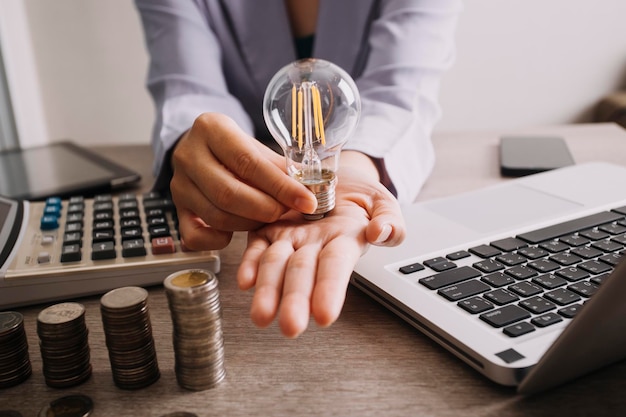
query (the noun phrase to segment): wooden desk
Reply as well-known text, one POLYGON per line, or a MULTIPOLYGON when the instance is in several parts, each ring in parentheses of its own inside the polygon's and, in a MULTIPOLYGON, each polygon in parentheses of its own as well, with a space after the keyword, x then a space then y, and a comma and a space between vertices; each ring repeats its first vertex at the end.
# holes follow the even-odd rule
MULTIPOLYGON (((446 416, 616 415, 626 410, 626 362, 610 367, 537 397, 525 398, 516 395, 512 389, 496 386, 356 289, 349 288, 344 309, 338 322, 328 329, 311 328, 296 340, 284 339, 275 325, 267 329, 257 329, 249 319, 250 294, 237 289, 235 274, 246 237, 238 233, 230 246, 222 252, 222 271, 219 275, 225 339, 227 378, 217 388, 200 392, 191 392, 180 388, 175 381, 170 313, 161 287, 150 288, 149 307, 162 377, 151 387, 135 391, 120 390, 113 384, 99 310, 99 296, 78 300, 85 305, 94 373, 90 380, 75 388, 60 390, 47 387, 43 379, 35 318, 44 305, 18 309, 25 316, 33 373, 29 380, 18 386, 0 391, 0 409, 16 409, 26 416, 35 416, 43 405, 56 398, 74 393, 88 394, 95 402, 94 416, 156 416, 175 411, 193 412, 200 416, 446 416)), ((435 135, 438 163, 422 194, 422 199, 441 196, 487 185, 500 181, 497 160, 498 135, 518 132, 476 132, 472 133, 443 133, 435 135)), ((626 164, 626 133, 615 124, 528 129, 523 133, 559 134, 565 137, 577 162, 599 159, 626 164)), ((101 153, 130 166, 140 166, 144 176, 143 187, 149 187, 149 152, 144 146, 100 147, 101 153)))

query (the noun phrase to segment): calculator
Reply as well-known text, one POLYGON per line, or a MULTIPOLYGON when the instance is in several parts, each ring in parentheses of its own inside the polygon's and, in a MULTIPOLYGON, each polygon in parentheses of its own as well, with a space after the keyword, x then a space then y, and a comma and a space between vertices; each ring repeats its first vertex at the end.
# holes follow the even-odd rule
POLYGON ((91 197, 76 196, 65 199, 54 197, 41 201, 16 200, 0 197, 0 310, 103 293, 115 288, 127 286, 148 286, 161 284, 169 274, 183 269, 199 268, 218 273, 220 268, 219 251, 194 252, 186 249, 179 236, 175 212, 171 199, 157 193, 129 193, 118 195, 104 194, 91 197))

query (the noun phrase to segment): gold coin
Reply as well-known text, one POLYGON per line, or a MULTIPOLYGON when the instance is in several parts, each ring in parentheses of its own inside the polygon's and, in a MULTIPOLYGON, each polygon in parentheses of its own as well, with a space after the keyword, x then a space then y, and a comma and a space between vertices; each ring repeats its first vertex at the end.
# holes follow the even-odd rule
POLYGON ((206 284, 208 281, 209 277, 207 273, 202 271, 196 270, 183 271, 180 275, 175 276, 171 281, 172 284, 178 287, 184 288, 188 288, 200 286, 206 284))

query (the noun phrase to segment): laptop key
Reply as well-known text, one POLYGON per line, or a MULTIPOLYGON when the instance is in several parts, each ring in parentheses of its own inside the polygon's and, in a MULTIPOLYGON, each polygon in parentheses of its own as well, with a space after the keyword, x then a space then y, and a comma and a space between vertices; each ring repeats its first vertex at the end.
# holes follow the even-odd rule
POLYGON ((610 253, 612 254, 605 255, 599 258, 598 259, 614 267, 619 263, 623 256, 619 253, 610 253))
POLYGON ((414 264, 407 265, 399 268, 399 271, 404 274, 408 274, 423 270, 426 268, 420 263, 412 263, 414 264))
POLYGON ((558 304, 564 306, 576 302, 580 300, 580 296, 573 292, 567 289, 563 288, 559 288, 549 292, 544 295, 545 298, 558 304))
POLYGON ((482 258, 489 258, 501 254, 501 251, 489 245, 479 245, 468 249, 469 252, 474 254, 482 258))
POLYGON ((485 292, 491 289, 491 287, 484 283, 478 280, 473 280, 462 282, 458 284, 443 288, 438 290, 438 294, 442 295, 442 296, 451 301, 456 301, 485 292))
POLYGON ((608 273, 604 273, 606 274, 599 275, 590 279, 590 281, 598 285, 600 285, 611 275, 608 273))
POLYGON ((456 267, 456 264, 443 257, 439 257, 431 259, 422 262, 427 266, 437 272, 442 272, 446 270, 452 269, 456 267))
POLYGON ((527 243, 519 239, 512 237, 502 239, 495 241, 491 242, 490 245, 504 252, 511 252, 518 249, 528 246, 527 243))
POLYGON ((595 260, 590 260, 592 261, 587 261, 578 265, 582 269, 595 275, 596 275, 610 271, 612 268, 611 266, 603 262, 595 260))
POLYGON ((570 267, 559 270, 555 274, 572 282, 578 281, 590 277, 589 273, 583 270, 576 267, 570 267))
POLYGON ((552 312, 551 313, 547 313, 540 316, 536 317, 531 320, 531 323, 539 327, 546 327, 557 323, 563 321, 562 317, 552 312))
POLYGON ((500 305, 504 305, 519 300, 519 297, 511 292, 505 289, 500 288, 495 290, 494 290, 483 295, 483 297, 496 304, 500 305))
POLYGON ((524 281, 512 285, 508 287, 509 290, 517 294, 522 297, 528 297, 543 293, 544 289, 538 285, 528 281, 524 281))
POLYGON ((481 278, 481 280, 496 288, 511 284, 515 282, 513 278, 500 272, 497 272, 492 274, 487 275, 481 278))
POLYGON ((567 284, 568 281, 561 277, 557 276, 553 274, 545 274, 538 277, 533 278, 532 281, 538 284, 547 289, 554 289, 567 284))
POLYGON ((508 275, 518 280, 524 280, 538 275, 537 271, 524 265, 520 265, 508 269, 504 272, 508 275))
POLYGON ((472 314, 477 314, 493 309, 494 305, 481 297, 472 297, 467 299, 459 301, 457 305, 466 311, 472 314))
POLYGON ((478 277, 481 275, 478 271, 468 266, 464 266, 450 270, 420 279, 418 282, 432 290, 440 289, 440 288, 478 277))
POLYGON ((505 267, 504 265, 492 259, 486 259, 472 264, 473 267, 479 270, 484 273, 490 273, 498 271, 504 269, 505 267))
POLYGON ((591 282, 586 281, 582 281, 573 284, 567 287, 570 290, 578 294, 583 297, 587 298, 592 296, 599 288, 599 286, 591 282))
POLYGON ((447 255, 445 256, 452 261, 453 261, 465 258, 470 256, 470 253, 466 251, 461 250, 461 251, 454 252, 447 255))
POLYGON ((552 256, 549 259, 563 266, 569 266, 577 263, 583 260, 582 258, 576 255, 569 252, 562 252, 564 253, 559 253, 552 256))
POLYGON ((483 313, 478 317, 492 326, 498 328, 503 327, 528 318, 531 316, 529 312, 515 305, 509 305, 504 307, 483 313))
POLYGON ((564 317, 567 318, 571 319, 575 317, 575 315, 579 312, 583 305, 579 304, 573 304, 558 310, 558 313, 564 317))
POLYGON ((560 265, 557 263, 548 259, 539 259, 541 260, 530 261, 527 265, 541 273, 547 273, 559 269, 560 265))
POLYGON ((529 259, 538 259, 546 256, 550 253, 546 250, 538 247, 532 246, 530 247, 523 248, 517 251, 517 253, 522 255, 529 259))
POLYGON ((518 337, 531 332, 535 330, 535 327, 531 324, 527 322, 521 322, 504 328, 503 331, 505 334, 511 337, 518 337))
POLYGON ((519 307, 520 306, 531 312, 535 314, 541 314, 554 309, 558 306, 555 304, 539 296, 536 296, 531 298, 523 300, 519 303, 519 307))

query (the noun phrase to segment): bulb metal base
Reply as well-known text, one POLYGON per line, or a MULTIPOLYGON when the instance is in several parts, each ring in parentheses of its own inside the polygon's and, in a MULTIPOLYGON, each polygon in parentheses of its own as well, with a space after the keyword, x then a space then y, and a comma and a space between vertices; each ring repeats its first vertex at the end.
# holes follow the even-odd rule
POLYGON ((335 173, 327 169, 323 169, 321 179, 317 180, 303 180, 300 176, 296 176, 299 182, 306 186, 315 196, 318 203, 316 211, 313 213, 303 215, 306 220, 317 220, 321 219, 329 212, 335 208, 335 188, 337 181, 335 173))

